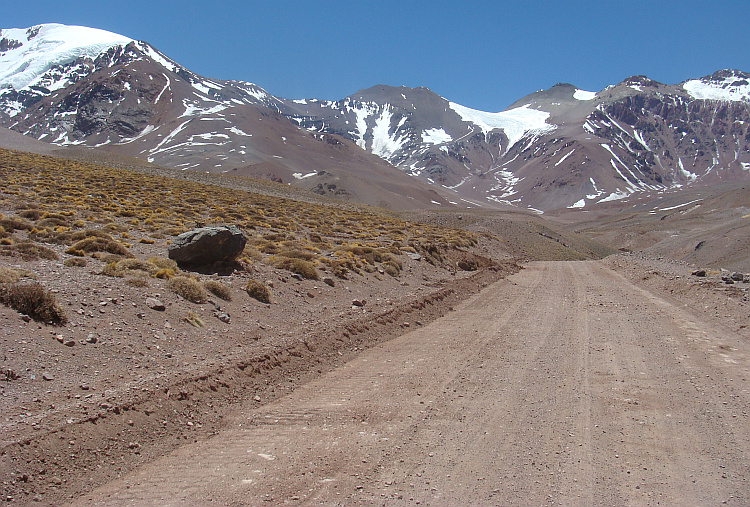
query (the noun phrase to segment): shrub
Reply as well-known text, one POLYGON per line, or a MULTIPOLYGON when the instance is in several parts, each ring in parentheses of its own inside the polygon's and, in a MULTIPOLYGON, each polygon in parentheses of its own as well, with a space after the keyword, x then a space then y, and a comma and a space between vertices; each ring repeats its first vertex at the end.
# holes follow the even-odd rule
POLYGON ((58 305, 53 294, 39 284, 10 285, 0 286, 0 302, 9 307, 36 320, 46 322, 62 325, 66 323, 67 319, 63 312, 62 308, 58 305))
POLYGON ((167 268, 161 268, 163 269, 159 269, 152 275, 154 278, 163 279, 170 279, 175 276, 175 272, 173 269, 167 268))
POLYGON ((64 266, 69 267, 84 267, 87 265, 87 261, 85 259, 78 257, 73 257, 75 258, 70 258, 65 260, 63 263, 64 266))
POLYGON ((133 257, 133 254, 130 253, 124 245, 116 241, 100 237, 88 237, 73 244, 66 252, 82 251, 87 253, 100 252, 105 252, 126 257, 133 257))
POLYGON ((231 293, 230 288, 226 285, 218 281, 214 280, 206 280, 203 284, 205 289, 220 298, 226 301, 231 301, 231 293))
POLYGON ((171 291, 188 300, 195 303, 201 303, 205 301, 207 297, 206 292, 199 282, 192 278, 185 276, 178 276, 168 279, 167 286, 171 291))
POLYGON ((16 230, 22 230, 31 231, 33 228, 33 224, 23 220, 8 218, 0 219, 0 224, 4 229, 6 231, 10 233, 14 232, 16 230))
POLYGON ((384 272, 391 276, 395 278, 396 277, 400 274, 400 270, 397 264, 394 263, 390 261, 388 261, 382 265, 382 270, 383 268, 384 272))
POLYGON ((32 243, 25 242, 23 243, 17 243, 10 245, 0 245, 0 255, 15 257, 19 257, 24 260, 29 261, 42 259, 51 260, 58 260, 59 258, 56 252, 46 247, 32 243))
POLYGON ((18 268, 0 267, 0 284, 10 284, 18 282, 22 278, 26 277, 27 278, 36 279, 37 275, 33 273, 23 269, 18 268))
POLYGON ((314 265, 310 262, 302 259, 285 257, 283 256, 274 256, 269 259, 269 263, 274 267, 278 269, 283 269, 300 275, 304 278, 314 280, 319 280, 319 275, 314 265))
POLYGON ((264 284, 255 280, 251 280, 246 284, 245 289, 249 296, 257 300, 262 303, 270 304, 270 291, 268 287, 264 284))
POLYGON ((148 281, 142 278, 132 277, 130 278, 125 279, 124 283, 130 286, 135 287, 147 287, 149 286, 148 281))
POLYGON ((171 269, 176 272, 178 271, 178 266, 175 260, 165 258, 157 257, 148 257, 148 262, 161 269, 171 269))

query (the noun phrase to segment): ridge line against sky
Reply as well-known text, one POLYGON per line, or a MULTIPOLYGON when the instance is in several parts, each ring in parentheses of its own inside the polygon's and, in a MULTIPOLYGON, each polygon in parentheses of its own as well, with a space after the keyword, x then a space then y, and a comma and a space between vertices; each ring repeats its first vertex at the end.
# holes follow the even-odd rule
POLYGON ((668 84, 704 76, 728 67, 750 72, 750 32, 747 28, 747 2, 651 1, 464 1, 361 2, 329 1, 219 1, 210 5, 192 0, 135 1, 123 2, 86 0, 78 2, 41 1, 19 2, 4 10, 0 28, 24 28, 43 23, 58 23, 99 28, 147 42, 178 63, 205 77, 250 81, 279 97, 336 100, 377 84, 423 86, 458 104, 485 111, 500 111, 527 94, 565 81, 585 90, 597 91, 637 73, 668 84))

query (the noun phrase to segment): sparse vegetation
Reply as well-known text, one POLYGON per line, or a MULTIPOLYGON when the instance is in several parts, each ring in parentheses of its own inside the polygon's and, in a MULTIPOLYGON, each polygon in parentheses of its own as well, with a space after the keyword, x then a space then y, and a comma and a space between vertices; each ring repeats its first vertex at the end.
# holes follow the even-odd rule
POLYGON ((16 268, 4 267, 0 267, 0 285, 5 284, 10 284, 15 283, 19 281, 23 278, 36 279, 37 275, 24 269, 16 268))
POLYGON ((211 293, 222 299, 226 301, 231 301, 231 291, 229 287, 223 283, 215 280, 206 280, 203 284, 205 289, 211 293))
POLYGON ((198 328, 205 327, 205 323, 198 315, 193 312, 188 312, 188 315, 183 319, 188 323, 193 326, 198 328))
POLYGON ((88 264, 87 263, 86 259, 79 257, 75 257, 67 259, 63 262, 63 266, 70 267, 84 267, 88 264))
POLYGON ((63 325, 68 321, 62 309, 57 303, 54 295, 38 283, 32 283, 30 284, 22 284, 0 285, 0 302, 9 307, 36 320, 61 325, 63 325))
POLYGON ((249 296, 257 300, 262 303, 270 304, 270 295, 271 297, 270 289, 264 284, 255 280, 251 280, 246 284, 245 289, 249 296))
POLYGON ((196 280, 187 276, 177 276, 167 280, 167 288, 185 299, 194 303, 202 303, 206 301, 207 297, 207 293, 201 284, 196 280))

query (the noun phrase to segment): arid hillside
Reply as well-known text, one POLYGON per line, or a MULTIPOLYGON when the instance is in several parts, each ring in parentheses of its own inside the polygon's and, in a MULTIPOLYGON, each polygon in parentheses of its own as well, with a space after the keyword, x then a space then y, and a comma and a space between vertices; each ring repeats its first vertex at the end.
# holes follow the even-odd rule
POLYGON ((332 200, 284 185, 238 177, 180 172, 118 159, 118 168, 82 160, 89 152, 66 153, 74 159, 0 149, 0 306, 0 439, 2 450, 3 497, 19 502, 56 502, 115 476, 190 440, 205 438, 221 426, 225 412, 235 403, 252 398, 263 404, 334 367, 366 347, 428 323, 491 282, 520 269, 515 238, 502 240, 489 232, 475 232, 399 218, 394 212, 332 200), (237 261, 189 269, 175 264, 166 253, 176 236, 199 225, 235 224, 247 235, 247 245, 237 261))

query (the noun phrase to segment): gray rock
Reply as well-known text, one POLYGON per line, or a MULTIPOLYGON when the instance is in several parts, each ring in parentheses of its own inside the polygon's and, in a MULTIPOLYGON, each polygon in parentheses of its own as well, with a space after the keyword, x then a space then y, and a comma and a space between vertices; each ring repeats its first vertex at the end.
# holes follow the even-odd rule
POLYGON ((699 269, 692 272, 692 275, 698 277, 704 277, 708 274, 707 273, 705 269, 699 269))
POLYGON ((216 262, 236 260, 244 249, 247 239, 240 229, 235 226, 218 226, 216 227, 205 227, 192 230, 179 235, 168 248, 168 256, 180 264, 191 265, 208 265, 216 262))
POLYGON ((731 278, 733 281, 737 281, 741 282, 744 280, 744 276, 742 273, 738 272, 734 272, 731 274, 731 278))
POLYGON ((225 323, 228 324, 232 321, 230 317, 227 313, 217 310, 213 312, 213 314, 216 318, 225 323))
POLYGON ((328 277, 322 279, 322 281, 326 284, 332 287, 336 286, 335 285, 335 281, 332 278, 328 277))
POLYGON ((165 305, 159 300, 155 298, 147 298, 146 301, 146 305, 151 309, 157 311, 165 311, 165 305))

